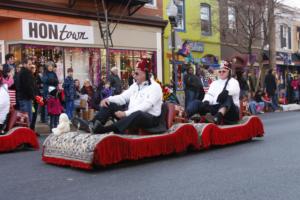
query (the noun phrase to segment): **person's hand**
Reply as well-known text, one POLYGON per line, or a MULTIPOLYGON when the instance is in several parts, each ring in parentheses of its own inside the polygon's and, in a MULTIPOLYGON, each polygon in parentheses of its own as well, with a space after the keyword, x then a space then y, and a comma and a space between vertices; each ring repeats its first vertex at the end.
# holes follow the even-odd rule
POLYGON ((224 103, 226 100, 228 96, 228 91, 227 90, 223 90, 219 95, 217 99, 217 102, 220 103, 224 103))
POLYGON ((123 111, 117 111, 116 113, 115 111, 115 116, 119 119, 121 119, 125 117, 126 117, 126 113, 123 111))
POLYGON ((104 99, 100 102, 100 106, 103 107, 108 107, 108 106, 110 103, 108 99, 106 99, 108 98, 104 99))
POLYGON ((209 101, 205 101, 203 102, 204 106, 209 106, 209 101))

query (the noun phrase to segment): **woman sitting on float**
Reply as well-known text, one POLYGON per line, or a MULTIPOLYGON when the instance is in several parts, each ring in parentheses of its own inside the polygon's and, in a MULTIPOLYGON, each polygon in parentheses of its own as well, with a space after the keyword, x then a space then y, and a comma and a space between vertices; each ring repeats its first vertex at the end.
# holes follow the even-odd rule
POLYGON ((218 80, 216 80, 211 84, 209 89, 202 101, 199 100, 195 100, 189 104, 186 111, 189 118, 195 114, 198 113, 203 116, 206 115, 205 117, 207 121, 213 123, 218 124, 233 124, 239 121, 239 112, 240 100, 239 102, 240 89, 239 84, 237 80, 231 77, 231 63, 227 61, 223 61, 219 70, 218 71, 218 80))

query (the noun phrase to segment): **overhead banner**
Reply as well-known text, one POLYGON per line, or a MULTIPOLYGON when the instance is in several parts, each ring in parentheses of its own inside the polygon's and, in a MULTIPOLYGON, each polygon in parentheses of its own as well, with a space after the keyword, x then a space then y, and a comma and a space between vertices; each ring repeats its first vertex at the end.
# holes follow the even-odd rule
POLYGON ((94 42, 93 27, 91 26, 78 25, 59 23, 45 22, 43 21, 27 20, 22 19, 22 32, 23 40, 45 41, 50 42, 57 42, 72 43, 89 44, 93 44, 94 42))

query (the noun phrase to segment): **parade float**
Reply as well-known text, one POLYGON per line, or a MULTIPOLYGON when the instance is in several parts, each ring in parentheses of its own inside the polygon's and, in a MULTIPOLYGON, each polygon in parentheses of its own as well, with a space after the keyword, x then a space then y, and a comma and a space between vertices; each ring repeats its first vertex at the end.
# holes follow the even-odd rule
POLYGON ((7 126, 4 133, 0 135, 0 153, 23 149, 35 149, 35 150, 39 149, 39 142, 36 133, 28 127, 29 125, 29 121, 27 113, 25 113, 15 110, 11 108, 8 119, 7 126))
POLYGON ((48 136, 44 142, 43 147, 42 160, 47 163, 56 165, 73 167, 90 170, 99 167, 104 167, 125 161, 138 160, 146 158, 173 154, 183 152, 188 149, 201 150, 208 149, 215 146, 222 146, 250 140, 255 137, 263 137, 264 133, 264 128, 261 120, 256 116, 246 116, 241 119, 238 124, 230 125, 222 125, 218 126, 211 123, 200 123, 186 122, 181 115, 180 111, 175 104, 167 103, 167 111, 164 112, 165 116, 167 131, 160 134, 152 134, 144 130, 129 130, 127 135, 120 135, 112 133, 104 134, 92 134, 79 131, 69 132, 61 134, 52 134, 48 136))

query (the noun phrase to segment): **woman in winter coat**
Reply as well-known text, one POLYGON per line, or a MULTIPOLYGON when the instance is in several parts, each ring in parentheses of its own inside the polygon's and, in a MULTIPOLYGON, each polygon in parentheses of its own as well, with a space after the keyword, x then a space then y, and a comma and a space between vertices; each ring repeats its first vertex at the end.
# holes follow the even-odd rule
POLYGON ((46 71, 44 73, 42 78, 43 86, 44 97, 46 98, 48 94, 48 89, 50 86, 57 87, 59 82, 56 73, 53 71, 55 64, 53 61, 49 61, 46 65, 46 71))
MULTIPOLYGON (((41 96, 40 89, 42 86, 42 82, 41 78, 38 73, 36 65, 31 65, 31 69, 34 79, 34 92, 35 96, 41 96)), ((33 111, 32 120, 30 126, 31 129, 34 130, 35 130, 35 126, 38 113, 39 107, 39 106, 36 100, 34 100, 33 103, 33 111)))
POLYGON ((95 107, 94 104, 94 94, 95 96, 94 92, 95 93, 93 88, 89 80, 87 80, 89 79, 85 80, 84 84, 81 90, 81 94, 86 95, 88 95, 88 107, 89 109, 93 109, 95 107))

